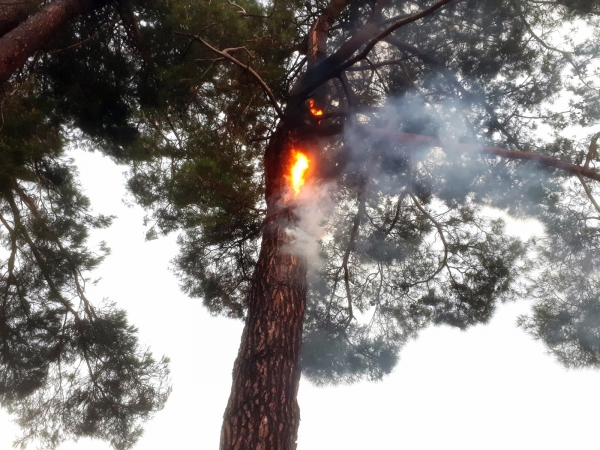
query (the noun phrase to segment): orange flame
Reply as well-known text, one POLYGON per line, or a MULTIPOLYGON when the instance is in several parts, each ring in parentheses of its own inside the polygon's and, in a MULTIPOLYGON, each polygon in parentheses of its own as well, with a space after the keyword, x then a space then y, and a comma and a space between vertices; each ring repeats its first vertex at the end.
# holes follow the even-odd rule
POLYGON ((291 184, 296 196, 300 193, 300 187, 305 184, 305 173, 309 166, 310 161, 307 156, 300 152, 294 150, 292 155, 294 162, 291 168, 291 184))
POLYGON ((315 103, 314 99, 309 99, 309 107, 311 114, 312 114, 317 117, 321 116, 324 114, 323 110, 320 109, 316 107, 316 103, 315 103))

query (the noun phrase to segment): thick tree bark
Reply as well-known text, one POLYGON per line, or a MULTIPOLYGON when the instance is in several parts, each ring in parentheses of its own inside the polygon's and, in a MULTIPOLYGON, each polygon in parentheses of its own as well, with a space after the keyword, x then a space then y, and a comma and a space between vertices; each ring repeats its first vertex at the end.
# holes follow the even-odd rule
POLYGON ((54 0, 41 10, 0 38, 0 83, 4 82, 17 70, 37 51, 43 49, 59 30, 76 17, 107 4, 111 0, 54 0))
MULTIPOLYGON (((295 225, 294 200, 285 198, 290 191, 288 176, 291 164, 293 149, 306 150, 298 137, 308 111, 303 98, 296 97, 287 107, 286 114, 268 145, 264 158, 267 211, 266 224, 263 233, 261 250, 248 300, 248 314, 237 359, 234 365, 232 390, 225 413, 221 436, 220 450, 295 450, 300 417, 297 395, 300 377, 300 356, 306 295, 306 260, 290 251, 291 241, 286 229, 295 225)), ((307 54, 310 68, 326 56, 326 43, 330 27, 347 5, 350 0, 331 0, 309 32, 307 54)), ((302 79, 292 93, 302 86, 302 79)), ((324 87, 321 96, 327 95, 324 87)))
POLYGON ((28 16, 34 12, 39 6, 42 0, 0 0, 0 37, 28 18, 28 16))
POLYGON ((267 218, 263 233, 261 250, 248 300, 248 312, 239 352, 234 366, 232 391, 224 416, 220 450, 295 450, 299 419, 299 409, 296 398, 300 379, 300 355, 306 292, 306 262, 300 257, 291 253, 289 236, 285 231, 296 222, 292 199, 285 199, 288 172, 291 161, 291 151, 295 144, 295 140, 290 132, 280 127, 268 146, 265 156, 265 173, 267 208, 267 218))

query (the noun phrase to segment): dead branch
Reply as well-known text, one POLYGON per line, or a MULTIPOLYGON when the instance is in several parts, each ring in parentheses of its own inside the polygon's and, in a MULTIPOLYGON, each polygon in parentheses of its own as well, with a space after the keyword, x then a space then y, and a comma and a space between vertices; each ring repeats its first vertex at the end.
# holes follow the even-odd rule
POLYGON ((329 32, 332 25, 346 7, 350 0, 331 0, 323 12, 314 23, 309 32, 308 37, 308 48, 307 55, 310 68, 326 57, 326 45, 329 32))
POLYGON ((246 10, 242 7, 234 2, 230 0, 228 0, 228 4, 233 7, 238 9, 237 13, 241 15, 246 16, 247 14, 246 10))
MULTIPOLYGON (((175 32, 175 34, 191 38, 199 42, 208 49, 247 71, 256 79, 265 92, 278 115, 281 119, 283 116, 283 112, 279 106, 275 97, 272 91, 259 74, 250 67, 249 64, 245 64, 232 56, 226 51, 219 50, 209 44, 197 35, 192 35, 185 33, 175 32)), ((230 51, 238 49, 225 49, 230 51)))
POLYGON ((347 325, 354 319, 351 293, 350 286, 350 279, 348 266, 350 254, 354 250, 356 241, 358 237, 360 225, 366 212, 366 201, 372 176, 371 176, 377 162, 379 154, 375 154, 371 159, 363 185, 359 195, 359 203, 358 210, 354 218, 348 242, 343 257, 342 264, 338 269, 334 278, 334 286, 332 290, 332 296, 335 295, 335 292, 339 278, 340 271, 343 270, 344 274, 344 282, 348 304, 348 314, 347 325))

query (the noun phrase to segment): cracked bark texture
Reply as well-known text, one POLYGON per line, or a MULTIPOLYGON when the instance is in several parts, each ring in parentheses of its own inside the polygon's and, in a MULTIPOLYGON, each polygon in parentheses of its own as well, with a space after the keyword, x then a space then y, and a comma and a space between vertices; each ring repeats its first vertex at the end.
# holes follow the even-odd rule
POLYGON ((293 200, 284 201, 291 157, 290 153, 295 141, 291 134, 280 127, 265 152, 265 175, 267 206, 267 217, 262 239, 261 249, 248 302, 247 318, 237 359, 234 365, 232 390, 224 416, 220 450, 295 450, 299 423, 299 408, 296 400, 300 377, 300 356, 303 320, 306 297, 306 262, 301 258, 290 253, 289 249, 290 239, 286 232, 286 228, 293 226, 296 220, 293 207, 293 200))
POLYGON ((34 55, 37 51, 42 50, 61 28, 76 17, 107 4, 110 0, 56 0, 49 3, 43 8, 0 38, 0 83, 5 82, 13 73, 24 65, 28 58, 34 55))
MULTIPOLYGON (((301 372, 300 356, 306 295, 306 260, 289 252, 290 239, 285 230, 296 223, 293 199, 286 202, 284 197, 289 190, 288 174, 291 164, 291 150, 304 148, 310 138, 299 138, 306 111, 302 100, 288 102, 286 113, 268 144, 264 157, 267 216, 262 238, 261 250, 254 274, 254 278, 248 300, 248 312, 238 356, 234 365, 232 392, 225 412, 221 436, 220 450, 295 450, 300 417, 297 395, 301 372)), ((310 68, 325 58, 328 34, 332 25, 348 4, 350 0, 331 0, 309 32, 307 54, 310 68)), ((324 78, 322 89, 312 95, 318 102, 328 94, 324 78)), ((303 86, 302 76, 291 93, 303 86)))
POLYGON ((42 0, 0 0, 0 37, 28 18, 30 14, 31 14, 37 10, 42 0))

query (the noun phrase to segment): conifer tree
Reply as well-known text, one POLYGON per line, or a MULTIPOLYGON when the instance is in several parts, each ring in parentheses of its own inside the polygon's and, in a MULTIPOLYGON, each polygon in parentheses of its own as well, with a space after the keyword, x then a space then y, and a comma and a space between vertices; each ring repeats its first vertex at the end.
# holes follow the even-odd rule
POLYGON ((393 369, 403 345, 428 325, 445 324, 463 329, 490 320, 499 302, 525 297, 533 298, 533 312, 520 323, 567 367, 598 367, 600 355, 598 235, 597 170, 600 109, 597 80, 600 1, 508 2, 475 0, 282 2, 226 1, 87 2, 71 12, 38 48, 39 36, 21 27, 63 1, 27 3, 13 15, 1 11, 9 30, 0 40, 0 61, 10 77, 2 86, 1 177, 3 240, 10 253, 3 263, 2 363, 6 368, 1 403, 21 416, 26 432, 49 447, 70 436, 109 437, 118 429, 113 445, 124 448, 134 443, 139 420, 162 406, 167 395, 166 361, 156 362, 140 349, 123 313, 110 304, 104 310, 92 307, 81 287, 85 274, 102 260, 84 247, 87 229, 108 225, 109 218, 92 218, 62 155, 67 142, 83 142, 130 166, 128 185, 137 202, 149 210, 149 236, 179 231, 181 250, 175 265, 185 293, 201 299, 211 312, 244 319, 246 325, 234 370, 232 392, 224 416, 220 449, 294 449, 300 419, 296 400, 300 371, 317 384, 379 379, 393 369), (85 361, 89 370, 72 388, 89 418, 81 422, 66 416, 39 425, 34 419, 44 398, 62 386, 61 361, 85 361), (544 236, 524 241, 506 233, 502 220, 489 218, 489 208, 498 208, 517 218, 535 218, 544 225, 544 236), (296 151, 304 151, 310 161, 309 180, 296 197, 290 188, 289 171, 296 151), (20 32, 33 40, 25 58, 14 64, 6 38, 20 32), (124 342, 114 361, 102 359, 113 339, 124 342), (25 366, 32 341, 40 348, 34 369, 25 366), (124 395, 135 407, 118 411, 124 395), (137 377, 153 380, 140 391, 137 377), (25 369, 31 382, 19 384, 25 369))

